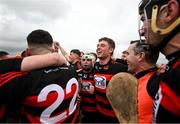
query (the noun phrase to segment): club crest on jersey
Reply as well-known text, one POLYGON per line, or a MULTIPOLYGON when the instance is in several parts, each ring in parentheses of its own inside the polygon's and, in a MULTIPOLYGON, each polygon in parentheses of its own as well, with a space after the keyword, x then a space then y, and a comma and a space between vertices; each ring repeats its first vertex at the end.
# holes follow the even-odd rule
POLYGON ((105 89, 106 87, 106 78, 103 76, 96 76, 95 74, 94 79, 95 83, 95 87, 102 89, 105 89))
POLYGON ((90 91, 90 87, 91 83, 89 82, 82 82, 82 91, 90 91))

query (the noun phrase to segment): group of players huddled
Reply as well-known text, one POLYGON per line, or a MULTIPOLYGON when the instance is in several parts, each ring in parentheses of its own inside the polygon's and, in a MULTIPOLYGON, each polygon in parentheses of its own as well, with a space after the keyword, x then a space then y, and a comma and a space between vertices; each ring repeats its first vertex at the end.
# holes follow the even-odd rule
POLYGON ((115 113, 106 95, 106 91, 109 82, 114 75, 121 72, 125 72, 130 73, 138 79, 138 123, 169 123, 173 122, 178 123, 180 122, 180 62, 180 36, 179 32, 180 16, 180 0, 142 0, 139 6, 139 11, 141 27, 139 28, 140 40, 135 40, 131 41, 127 50, 123 51, 122 58, 118 59, 113 58, 113 54, 115 49, 115 43, 111 38, 105 37, 100 38, 97 45, 96 53, 83 53, 76 49, 71 50, 69 55, 58 42, 53 41, 51 34, 47 31, 40 29, 35 30, 29 33, 27 40, 28 47, 19 57, 9 57, 7 52, 0 51, 0 122, 5 123, 86 123, 119 123, 115 113), (168 61, 167 65, 157 65, 156 63, 160 52, 165 55, 168 61))

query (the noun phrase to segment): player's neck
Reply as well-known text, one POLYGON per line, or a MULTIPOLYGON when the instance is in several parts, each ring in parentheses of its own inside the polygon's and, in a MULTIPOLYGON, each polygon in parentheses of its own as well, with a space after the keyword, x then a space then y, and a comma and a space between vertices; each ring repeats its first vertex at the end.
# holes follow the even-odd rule
POLYGON ((50 53, 53 53, 51 51, 47 50, 41 50, 43 51, 37 50, 38 51, 35 50, 31 52, 30 55, 42 55, 50 53))
POLYGON ((180 50, 180 33, 178 33, 167 45, 161 52, 166 56, 171 54, 179 50, 180 50))
POLYGON ((73 64, 75 64, 80 61, 77 59, 75 59, 72 63, 73 64))
POLYGON ((92 70, 92 68, 87 68, 89 69, 83 69, 83 72, 86 73, 90 73, 92 70))
POLYGON ((142 63, 140 64, 139 65, 138 70, 135 72, 136 74, 147 70, 155 66, 155 65, 147 63, 142 63))
POLYGON ((111 57, 106 57, 108 58, 103 58, 99 59, 100 66, 101 65, 105 65, 110 61, 111 57))

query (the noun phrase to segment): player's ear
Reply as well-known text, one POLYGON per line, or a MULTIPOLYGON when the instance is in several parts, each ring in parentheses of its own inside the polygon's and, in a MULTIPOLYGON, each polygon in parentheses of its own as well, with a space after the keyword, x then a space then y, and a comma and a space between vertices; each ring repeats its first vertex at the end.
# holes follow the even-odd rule
POLYGON ((179 9, 178 5, 179 7, 178 1, 174 0, 170 1, 169 0, 167 7, 167 12, 168 14, 167 19, 168 21, 172 21, 173 20, 179 16, 179 11, 178 7, 179 9))
POLYGON ((114 48, 110 48, 109 50, 112 55, 114 51, 114 48))
POLYGON ((29 50, 27 47, 25 51, 27 56, 30 56, 31 54, 30 50, 29 50))
POLYGON ((140 52, 138 55, 138 60, 141 61, 145 58, 145 53, 144 52, 140 52))
POLYGON ((174 0, 169 0, 168 4, 161 7, 161 8, 159 12, 159 16, 160 14, 159 18, 163 21, 160 23, 164 22, 163 23, 169 24, 173 23, 176 19, 177 18, 178 20, 179 12, 179 8, 178 10, 179 6, 178 1, 174 0))
POLYGON ((56 51, 53 47, 51 50, 52 53, 57 52, 59 51, 56 51))

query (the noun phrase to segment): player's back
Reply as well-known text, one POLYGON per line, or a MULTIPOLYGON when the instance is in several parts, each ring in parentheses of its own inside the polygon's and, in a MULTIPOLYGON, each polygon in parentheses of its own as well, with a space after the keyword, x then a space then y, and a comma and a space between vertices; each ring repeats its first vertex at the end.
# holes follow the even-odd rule
POLYGON ((22 120, 26 122, 37 123, 59 123, 63 122, 72 123, 76 122, 78 117, 77 113, 77 104, 76 99, 78 91, 78 83, 76 77, 75 70, 74 70, 69 67, 65 66, 60 66, 62 67, 54 67, 42 69, 37 70, 30 72, 24 80, 28 82, 21 82, 24 83, 31 83, 23 95, 22 108, 24 114, 26 115, 24 119, 22 120))

